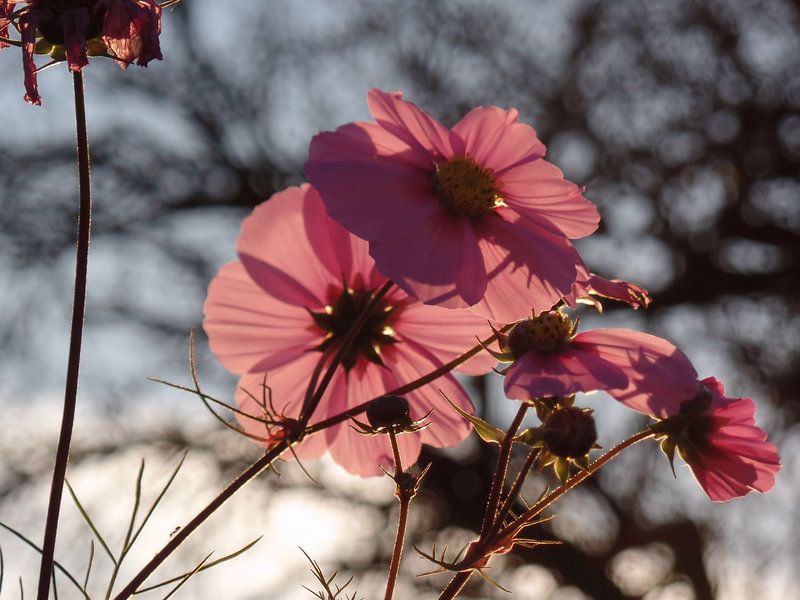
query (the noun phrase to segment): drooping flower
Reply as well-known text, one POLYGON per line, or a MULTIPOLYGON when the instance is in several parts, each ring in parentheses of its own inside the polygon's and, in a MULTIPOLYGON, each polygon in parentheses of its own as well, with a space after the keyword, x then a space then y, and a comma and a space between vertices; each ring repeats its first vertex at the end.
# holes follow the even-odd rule
POLYGON ((662 448, 672 461, 675 449, 689 466, 698 482, 712 501, 725 501, 746 495, 750 491, 767 492, 773 488, 776 474, 780 469, 780 460, 776 447, 766 440, 767 434, 755 424, 755 402, 749 398, 727 398, 722 384, 712 376, 697 383, 695 394, 680 404, 671 416, 653 426, 662 448))
POLYGON ((521 321, 500 341, 501 352, 494 355, 501 360, 514 361, 505 371, 504 389, 507 398, 523 400, 602 390, 632 409, 651 415, 667 414, 677 399, 684 399, 695 391, 697 374, 689 359, 675 346, 662 338, 627 329, 597 329, 576 334, 577 323, 570 320, 564 312, 556 310, 521 321))
POLYGON ((26 95, 26 101, 39 105, 41 101, 38 91, 34 54, 46 53, 55 59, 66 60, 71 71, 78 71, 88 64, 88 55, 112 57, 124 70, 132 62, 144 67, 152 59, 162 59, 158 37, 161 30, 161 8, 155 0, 32 0, 25 2, 21 0, 0 0, 0 36, 3 30, 3 9, 6 13, 7 20, 16 19, 21 35, 26 95), (23 3, 27 5, 12 14, 9 6, 23 3))
MULTIPOLYGON (((4 38, 8 38, 9 26, 11 24, 13 12, 13 4, 7 0, 0 0, 0 37, 4 38)), ((11 45, 0 39, 0 49, 7 47, 11 45)))
POLYGON ((329 215, 357 236, 370 242, 369 249, 380 270, 408 293, 426 303, 454 308, 471 307, 473 311, 501 322, 515 321, 533 308, 535 313, 548 310, 571 291, 583 262, 569 240, 591 235, 600 220, 595 206, 582 196, 582 190, 565 179, 559 168, 544 160, 545 148, 532 127, 518 122, 518 111, 490 107, 474 108, 450 130, 399 94, 372 90, 367 101, 375 122, 355 122, 313 137, 305 173, 319 190, 329 215))
MULTIPOLYGON (((308 382, 323 352, 334 350, 374 292, 387 281, 368 254, 367 243, 351 235, 325 214, 324 206, 313 188, 307 185, 280 192, 261 205, 244 221, 237 248, 240 260, 224 265, 209 287, 204 324, 213 351, 227 369, 242 376, 235 396, 240 410, 261 418, 269 386, 276 411, 289 418, 298 418, 308 382)), ((394 287, 378 304, 335 375, 310 423, 326 419, 426 374, 475 345, 475 335, 486 329, 486 321, 470 312, 426 306, 394 287)), ((462 409, 471 411, 471 404, 465 392, 450 374, 432 384, 404 395, 411 407, 410 417, 416 421, 434 409, 424 430, 398 436, 404 466, 415 462, 422 442, 438 447, 455 445, 469 433, 469 425, 448 406, 438 390, 442 391, 462 409)), ((346 422, 302 441, 297 447, 298 457, 309 459, 318 458, 327 450, 337 463, 352 473, 364 476, 381 475, 379 467, 392 468, 393 460, 388 436, 364 437, 346 422)), ((267 445, 273 440, 260 421, 238 415, 244 430, 267 445)), ((486 373, 495 361, 483 352, 461 370, 473 373, 486 373)))

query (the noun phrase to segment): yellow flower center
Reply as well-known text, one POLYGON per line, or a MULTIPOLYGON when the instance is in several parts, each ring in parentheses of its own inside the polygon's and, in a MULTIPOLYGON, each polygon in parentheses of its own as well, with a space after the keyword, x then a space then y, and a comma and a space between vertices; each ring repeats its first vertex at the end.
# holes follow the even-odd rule
POLYGON ((569 344, 577 327, 577 323, 570 320, 563 312, 557 310, 544 313, 538 316, 527 319, 516 324, 509 334, 508 339, 508 347, 515 358, 519 358, 523 355, 532 350, 547 352, 555 350, 569 344))
POLYGON ((437 164, 434 176, 434 188, 439 199, 452 213, 470 218, 477 218, 502 205, 502 197, 492 171, 479 165, 469 157, 453 157, 437 164))

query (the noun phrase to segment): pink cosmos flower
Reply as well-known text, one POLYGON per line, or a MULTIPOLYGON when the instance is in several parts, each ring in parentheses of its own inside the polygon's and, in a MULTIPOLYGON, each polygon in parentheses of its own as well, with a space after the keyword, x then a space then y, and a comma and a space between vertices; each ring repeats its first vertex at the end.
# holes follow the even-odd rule
POLYGON ((632 409, 651 415, 667 415, 676 402, 691 396, 695 392, 697 374, 689 359, 669 341, 648 334, 626 329, 598 329, 575 334, 577 323, 570 321, 562 311, 551 311, 520 322, 501 340, 501 353, 494 353, 498 359, 514 362, 505 370, 504 390, 507 398, 523 400, 602 390, 632 409))
POLYGON ((766 440, 766 433, 755 424, 756 405, 751 398, 728 398, 721 383, 711 376, 696 384, 695 394, 675 408, 672 417, 662 421, 653 427, 660 435, 662 447, 671 459, 676 448, 709 498, 714 501, 725 501, 746 495, 750 491, 767 492, 774 487, 775 477, 781 466, 776 447, 766 440))
MULTIPOLYGON (((244 221, 238 245, 239 260, 225 265, 211 284, 205 307, 204 328, 209 337, 211 348, 228 370, 241 375, 236 397, 240 410, 261 418, 267 394, 264 383, 271 389, 275 409, 287 417, 298 418, 308 382, 322 352, 336 347, 372 294, 387 281, 368 254, 367 243, 353 236, 327 216, 316 190, 307 185, 280 192, 261 205, 244 221)), ((475 335, 486 328, 485 320, 467 311, 455 311, 423 305, 395 287, 381 301, 335 375, 311 423, 327 418, 422 376, 475 345, 475 335)), ((439 389, 464 410, 473 410, 467 395, 450 374, 430 385, 405 395, 411 406, 411 417, 416 421, 432 410, 431 425, 421 431, 397 436, 404 465, 411 465, 417 459, 421 442, 439 447, 455 445, 467 435, 471 427, 444 402, 439 389)), ((339 465, 360 476, 381 475, 379 467, 392 468, 393 462, 388 436, 365 437, 345 422, 302 441, 296 448, 300 458, 317 459, 327 450, 339 465)), ((259 421, 239 416, 244 430, 268 446, 275 438, 259 421)), ((465 372, 486 373, 495 361, 483 353, 465 365, 465 372)))
POLYGON ((305 172, 322 197, 329 215, 351 232, 369 242, 369 250, 381 271, 409 294, 425 302, 452 308, 471 307, 475 312, 498 321, 511 322, 533 309, 537 313, 549 309, 570 292, 583 262, 569 240, 592 234, 600 218, 594 205, 583 197, 580 188, 565 180, 560 170, 544 159, 545 149, 532 127, 518 122, 518 111, 490 107, 475 107, 450 130, 398 93, 388 93, 372 89, 367 100, 375 122, 355 122, 313 137, 305 172))
POLYGON ((34 54, 37 50, 37 36, 53 46, 51 56, 65 58, 71 71, 78 71, 88 64, 88 54, 105 54, 115 59, 123 69, 134 62, 145 67, 150 60, 162 58, 159 43, 159 36, 161 29, 161 8, 155 0, 29 0, 0 0, 0 36, 9 23, 3 21, 4 10, 8 22, 15 18, 20 29, 26 92, 25 101, 39 105, 41 101, 38 91, 34 54), (10 7, 17 4, 27 4, 12 14, 10 7))

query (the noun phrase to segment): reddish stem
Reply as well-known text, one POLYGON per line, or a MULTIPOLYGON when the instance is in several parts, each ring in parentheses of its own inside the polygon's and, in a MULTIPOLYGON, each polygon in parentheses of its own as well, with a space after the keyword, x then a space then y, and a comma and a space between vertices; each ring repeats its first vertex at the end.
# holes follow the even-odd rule
POLYGON ((91 222, 90 159, 82 71, 75 71, 73 75, 76 120, 79 185, 79 202, 78 231, 73 306, 67 371, 65 382, 65 393, 60 433, 46 519, 37 595, 38 600, 47 600, 53 571, 54 555, 60 508, 73 428, 77 395, 82 337, 85 313, 86 289, 91 222))
POLYGON ((521 403, 516 415, 505 435, 501 444, 496 468, 487 505, 482 523, 480 541, 482 542, 488 539, 493 532, 500 498, 505 482, 514 438, 520 427, 529 406, 525 403, 521 403))

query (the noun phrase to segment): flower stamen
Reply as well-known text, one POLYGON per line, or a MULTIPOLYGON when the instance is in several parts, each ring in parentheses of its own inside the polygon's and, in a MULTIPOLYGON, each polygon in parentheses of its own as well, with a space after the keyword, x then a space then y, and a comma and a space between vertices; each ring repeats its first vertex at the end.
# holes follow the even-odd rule
POLYGON ((502 204, 503 199, 492 171, 479 165, 471 158, 454 156, 436 165, 434 176, 434 189, 440 201, 454 214, 471 218, 477 218, 491 211, 502 204))

